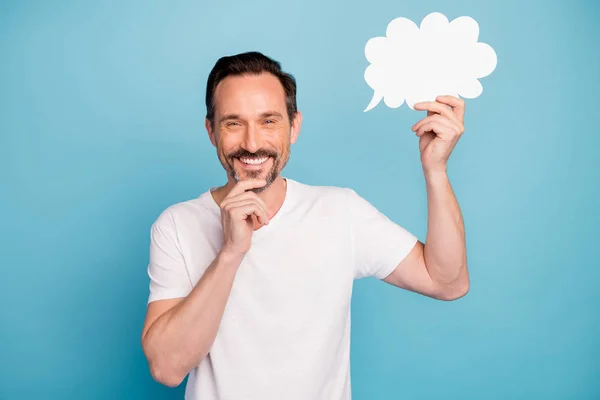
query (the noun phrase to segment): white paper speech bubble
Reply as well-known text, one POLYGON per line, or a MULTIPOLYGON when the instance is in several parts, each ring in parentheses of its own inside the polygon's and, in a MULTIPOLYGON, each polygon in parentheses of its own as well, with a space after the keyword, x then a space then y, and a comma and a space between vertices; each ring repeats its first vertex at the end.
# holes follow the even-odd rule
POLYGON ((438 95, 451 95, 470 99, 478 97, 484 89, 478 79, 490 75, 497 65, 497 57, 495 51, 486 43, 478 42, 479 25, 473 18, 466 16, 459 17, 450 22, 443 14, 435 12, 426 16, 419 27, 412 21, 402 17, 394 19, 388 24, 385 37, 376 37, 369 40, 365 47, 365 55, 370 64, 366 69, 364 75, 365 81, 374 91, 371 101, 364 111, 369 111, 383 99, 385 104, 391 108, 399 108, 405 101, 412 110, 415 103, 423 101, 434 101, 438 95))

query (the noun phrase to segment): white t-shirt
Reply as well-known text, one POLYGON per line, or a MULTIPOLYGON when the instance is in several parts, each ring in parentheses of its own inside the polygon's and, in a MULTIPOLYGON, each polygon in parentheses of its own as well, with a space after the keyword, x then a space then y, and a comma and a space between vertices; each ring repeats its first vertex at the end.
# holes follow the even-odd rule
MULTIPOLYGON (((239 267, 215 341, 208 355, 189 375, 186 390, 187 400, 347 400, 351 399, 350 376, 350 309, 353 281, 358 278, 373 276, 381 279, 390 274, 415 245, 417 238, 381 213, 352 189, 328 186, 311 186, 287 178, 287 193, 281 209, 268 224, 253 233, 251 248, 239 267)), ((195 199, 173 205, 164 211, 152 226, 149 268, 150 286, 149 301, 187 296, 217 254, 222 244, 220 209, 208 190, 195 199)))

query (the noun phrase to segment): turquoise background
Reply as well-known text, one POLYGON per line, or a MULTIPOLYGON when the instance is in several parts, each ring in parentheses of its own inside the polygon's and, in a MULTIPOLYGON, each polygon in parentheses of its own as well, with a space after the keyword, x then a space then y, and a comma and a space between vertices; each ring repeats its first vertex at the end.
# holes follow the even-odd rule
POLYGON ((411 1, 373 0, 366 2, 294 1, 126 1, 4 1, 0 3, 0 218, 1 223, 0 332, 0 399, 179 399, 184 388, 168 389, 152 381, 139 343, 148 292, 146 270, 150 224, 166 206, 194 197, 226 178, 203 127, 205 83, 210 70, 219 56, 257 49, 277 59, 299 80, 298 104, 304 115, 304 126, 284 175, 306 183, 350 186, 392 218, 424 240, 426 232, 426 197, 416 138, 409 128, 424 115, 406 108, 388 109, 382 101, 373 111, 362 113, 373 93, 364 80, 366 40, 384 34, 388 22, 401 15, 416 21, 437 10, 452 19, 467 14, 480 22, 480 40, 491 45, 498 53, 498 66, 491 76, 483 79, 484 94, 467 102, 466 131, 451 159, 449 173, 465 217, 472 287, 469 295, 455 302, 441 302, 398 289, 374 279, 357 281, 353 301, 352 379, 354 399, 600 399, 600 251, 598 94, 600 90, 600 4, 594 1, 411 1))

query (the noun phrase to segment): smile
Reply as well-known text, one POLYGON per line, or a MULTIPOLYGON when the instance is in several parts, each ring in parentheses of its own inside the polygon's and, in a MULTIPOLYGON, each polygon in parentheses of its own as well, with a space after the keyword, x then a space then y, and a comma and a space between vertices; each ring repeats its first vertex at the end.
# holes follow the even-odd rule
POLYGON ((257 165, 261 165, 266 162, 269 158, 270 157, 263 157, 263 158, 256 159, 258 158, 240 158, 239 160, 243 163, 247 165, 251 165, 255 166, 257 165))

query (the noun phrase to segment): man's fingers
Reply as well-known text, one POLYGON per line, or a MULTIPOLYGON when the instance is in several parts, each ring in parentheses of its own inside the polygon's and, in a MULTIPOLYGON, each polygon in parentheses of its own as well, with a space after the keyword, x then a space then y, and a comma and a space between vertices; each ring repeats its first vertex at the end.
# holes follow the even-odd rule
POLYGON ((447 105, 452 107, 454 113, 461 123, 464 123, 465 106, 465 102, 461 99, 454 96, 450 96, 444 95, 446 96, 439 96, 435 99, 439 102, 447 105))
MULTIPOLYGON (((446 125, 456 130, 460 131, 460 126, 454 126, 458 123, 449 120, 445 118, 438 114, 434 114, 421 120, 415 124, 412 128, 413 132, 414 131, 418 133, 425 124, 436 123, 443 125, 446 125)), ((421 135, 416 135, 419 136, 421 135)))
POLYGON ((413 106, 415 110, 427 110, 427 111, 439 113, 462 124, 464 123, 465 103, 462 99, 452 96, 438 96, 435 101, 429 101, 417 103, 413 106))
POLYGON ((269 222, 265 207, 264 207, 253 199, 243 199, 234 201, 227 204, 222 208, 228 213, 235 219, 246 219, 253 214, 257 216, 261 224, 268 224, 269 222))
POLYGON ((421 125, 417 131, 415 135, 420 137, 424 134, 428 132, 432 131, 438 136, 444 139, 449 139, 449 135, 459 135, 455 127, 447 123, 442 122, 438 120, 432 120, 421 125))
POLYGON ((462 126, 462 123, 457 116, 453 111, 453 110, 446 105, 438 102, 421 102, 423 103, 418 103, 414 105, 415 110, 426 110, 430 112, 435 113, 434 115, 438 114, 446 118, 460 126, 462 126))
POLYGON ((251 189, 258 188, 262 187, 266 185, 266 181, 257 179, 249 179, 247 180, 243 180, 237 183, 230 191, 226 197, 232 197, 245 192, 251 189))
POLYGON ((231 197, 226 197, 221 203, 221 208, 223 208, 228 204, 244 200, 250 200, 255 201, 262 206, 264 210, 267 210, 267 206, 263 199, 262 199, 255 193, 250 191, 248 192, 244 192, 235 196, 231 197))
POLYGON ((231 214, 235 218, 239 218, 244 220, 253 215, 255 215, 258 219, 261 224, 265 225, 269 223, 265 210, 258 204, 254 202, 250 202, 245 204, 240 204, 236 206, 232 206, 231 214))
POLYGON ((253 215, 257 217, 259 221, 262 225, 268 225, 269 221, 265 210, 256 203, 251 203, 247 205, 238 207, 242 210, 246 217, 244 219, 253 215))
POLYGON ((261 224, 265 225, 269 223, 266 203, 255 193, 248 190, 255 188, 266 186, 266 180, 252 179, 237 182, 220 204, 220 208, 231 214, 236 218, 240 217, 245 220, 248 216, 255 215, 261 224))
POLYGON ((442 118, 439 114, 433 114, 433 115, 426 117, 417 122, 411 129, 415 132, 417 132, 421 127, 421 126, 434 120, 442 118))
POLYGON ((427 102, 416 103, 414 106, 414 109, 420 111, 425 111, 425 110, 433 112, 442 115, 447 118, 458 122, 456 115, 452 111, 452 109, 445 105, 438 102, 429 101, 427 102))

